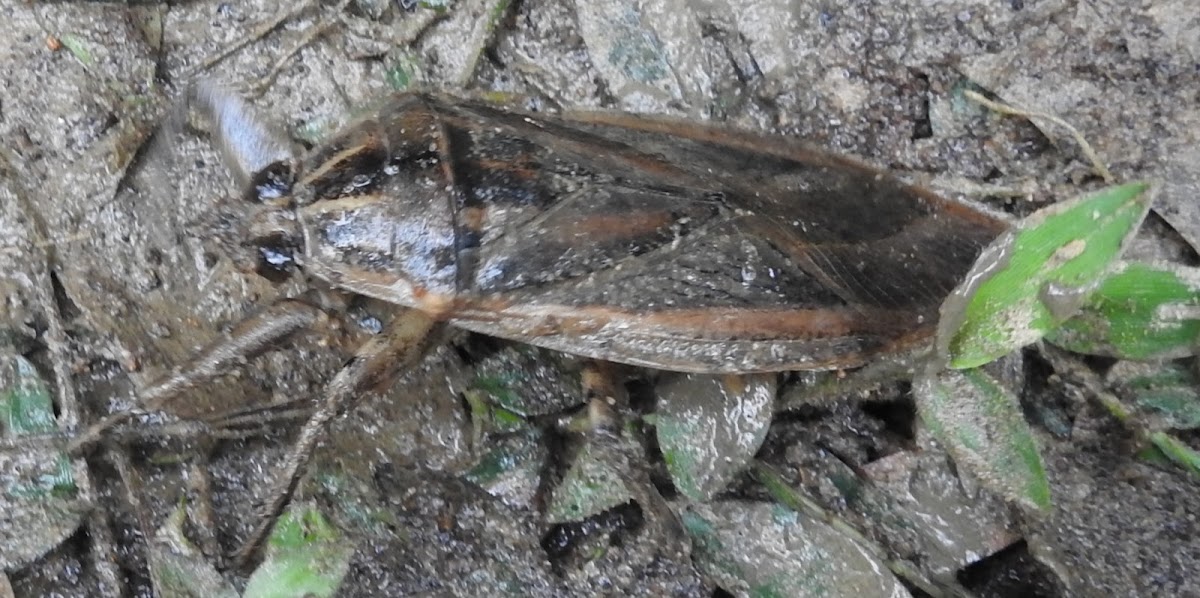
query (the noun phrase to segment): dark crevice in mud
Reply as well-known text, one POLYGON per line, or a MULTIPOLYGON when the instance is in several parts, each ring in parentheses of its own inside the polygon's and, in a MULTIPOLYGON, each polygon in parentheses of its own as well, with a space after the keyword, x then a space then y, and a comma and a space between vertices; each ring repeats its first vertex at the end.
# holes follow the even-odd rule
POLYGON ((541 545, 557 568, 572 557, 574 550, 588 540, 602 534, 608 534, 607 544, 612 547, 619 547, 632 534, 637 534, 645 522, 645 517, 640 507, 631 502, 613 508, 582 521, 554 525, 542 538, 541 545))
POLYGON ((1026 542, 1022 540, 988 557, 974 563, 960 570, 957 576, 959 582, 980 596, 1020 596, 1026 598, 1056 598, 1067 595, 1064 588, 1059 587, 1053 572, 1037 561, 1029 551, 1026 542))
POLYGON ((1037 350, 1025 350, 1024 355, 1024 388, 1020 395, 1021 408, 1028 421, 1039 426, 1056 437, 1064 440, 1069 438, 1077 414, 1078 407, 1064 391, 1052 365, 1037 350))
POLYGON ((78 317, 82 312, 72 299, 69 296, 57 273, 51 270, 50 277, 55 303, 60 315, 64 321, 70 321, 78 317))
POLYGON ((911 140, 929 139, 934 136, 933 126, 930 117, 930 83, 928 74, 913 70, 912 75, 913 85, 916 96, 913 101, 912 112, 912 129, 911 140))
POLYGON ((915 402, 910 395, 906 394, 903 398, 885 401, 864 401, 860 403, 860 407, 867 415, 883 422, 886 431, 894 434, 906 441, 911 441, 915 439, 915 430, 917 418, 917 410, 915 402))
POLYGON ((472 366, 498 353, 511 344, 506 341, 483 335, 471 333, 461 342, 453 342, 453 348, 465 365, 472 366))

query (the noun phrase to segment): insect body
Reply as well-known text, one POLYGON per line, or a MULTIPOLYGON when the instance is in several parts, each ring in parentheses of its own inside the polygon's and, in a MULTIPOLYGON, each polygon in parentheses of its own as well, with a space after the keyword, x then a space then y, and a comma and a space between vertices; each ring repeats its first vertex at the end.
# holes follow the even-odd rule
MULTIPOLYGON (((672 121, 607 114, 554 117, 505 111, 490 105, 427 94, 397 94, 371 117, 357 122, 294 164, 283 144, 265 137, 233 97, 203 86, 193 98, 206 106, 235 168, 260 204, 224 233, 257 250, 260 272, 278 274, 296 267, 343 290, 411 308, 368 342, 327 387, 325 401, 301 431, 261 524, 241 551, 243 564, 252 557, 296 485, 324 427, 359 396, 420 355, 423 342, 440 323, 588 357, 683 372, 737 373, 849 367, 928 344, 935 329, 939 305, 1005 223, 993 216, 897 181, 874 167, 785 140, 672 121)), ((324 307, 303 299, 282 301, 259 313, 140 393, 143 407, 156 410, 182 390, 218 375, 248 356, 321 319, 324 307)), ((130 417, 128 413, 109 416, 74 441, 74 451, 93 445, 104 430, 130 417)))
POLYGON ((847 367, 925 343, 934 331, 938 306, 968 269, 983 246, 1004 230, 1002 220, 899 182, 872 167, 785 140, 636 116, 585 114, 561 119, 508 112, 483 104, 408 93, 395 97, 374 118, 363 120, 301 161, 290 199, 282 203, 290 228, 264 234, 274 256, 286 245, 306 272, 345 290, 412 307, 469 330, 595 358, 678 371, 745 372, 847 367))

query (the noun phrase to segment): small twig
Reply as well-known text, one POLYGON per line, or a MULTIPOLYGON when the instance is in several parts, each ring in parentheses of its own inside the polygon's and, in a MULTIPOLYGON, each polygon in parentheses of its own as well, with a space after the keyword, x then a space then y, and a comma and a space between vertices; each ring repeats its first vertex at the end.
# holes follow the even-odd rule
POLYGON ((105 442, 118 446, 128 446, 150 441, 177 440, 188 441, 192 440, 218 438, 219 434, 206 424, 201 422, 187 420, 153 425, 141 425, 133 427, 126 427, 109 430, 105 442))
POLYGON ((183 79, 190 79, 214 66, 243 48, 264 38, 287 21, 299 15, 315 4, 310 1, 298 4, 290 11, 279 15, 255 29, 251 34, 226 47, 202 62, 184 75, 183 79))
POLYGON ((1068 130, 1086 157, 1091 163, 1094 170, 1109 184, 1114 182, 1115 178, 1082 134, 1072 125, 1061 118, 1049 113, 1027 110, 990 100, 974 90, 967 90, 963 91, 965 97, 1001 114, 1031 118, 1038 118, 1045 119, 1068 130))
MULTIPOLYGON (((105 428, 105 442, 120 446, 126 446, 154 439, 190 440, 194 439, 209 440, 239 440, 265 436, 273 425, 302 421, 311 416, 313 409, 307 401, 296 401, 247 410, 238 410, 230 414, 222 414, 203 421, 189 420, 124 427, 112 426, 105 428), (292 403, 306 403, 305 406, 289 407, 292 403)), ((22 437, 19 442, 0 439, 0 450, 26 450, 31 441, 59 447, 67 438, 61 434, 22 437)), ((144 410, 131 410, 131 414, 143 414, 144 410)))
POLYGON ((240 425, 289 420, 295 417, 304 417, 310 414, 313 409, 312 400, 302 398, 233 408, 202 417, 205 425, 213 429, 227 429, 240 425))
POLYGON ((232 433, 241 431, 264 430, 273 424, 305 419, 313 413, 313 407, 309 401, 293 401, 304 405, 291 408, 283 408, 279 405, 275 405, 249 413, 225 416, 209 420, 208 425, 216 432, 223 432, 232 433))
MULTIPOLYGON (((314 324, 327 316, 323 311, 300 300, 283 299, 244 319, 231 330, 224 333, 190 359, 180 364, 139 392, 139 409, 143 411, 160 411, 187 390, 209 381, 240 365, 247 357, 260 354, 297 331, 311 328, 314 324)), ((110 429, 122 425, 137 414, 136 409, 111 414, 77 435, 68 448, 70 453, 77 454, 86 451, 99 442, 110 429)))
MULTIPOLYGON (((273 82, 278 75, 294 56, 335 25, 341 23, 338 21, 330 21, 318 24, 305 33, 304 37, 290 49, 276 59, 269 71, 256 82, 242 89, 244 93, 252 97, 261 96, 273 82)), ((352 0, 342 0, 333 10, 335 15, 341 13, 352 0)))
POLYGON ((4 246, 0 246, 0 254, 13 255, 25 253, 31 249, 43 250, 58 246, 67 243, 75 242, 91 238, 91 233, 79 233, 55 240, 46 240, 38 241, 28 246, 20 246, 14 245, 4 246))

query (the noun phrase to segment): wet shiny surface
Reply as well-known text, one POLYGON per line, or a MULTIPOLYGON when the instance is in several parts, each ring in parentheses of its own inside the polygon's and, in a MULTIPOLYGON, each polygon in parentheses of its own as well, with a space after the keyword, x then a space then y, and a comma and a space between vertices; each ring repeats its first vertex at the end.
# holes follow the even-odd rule
POLYGON ((939 305, 983 247, 1006 227, 1001 219, 901 183, 873 167, 789 140, 675 121, 600 113, 561 118, 505 111, 487 104, 435 95, 398 94, 374 115, 351 126, 305 159, 296 192, 307 243, 306 269, 345 289, 438 314, 474 331, 608 360, 686 371, 770 371, 853 366, 875 355, 911 349, 927 340, 939 305))
MULTIPOLYGON (((669 10, 643 16, 662 45, 646 58, 663 65, 663 55, 687 59, 658 72, 676 88, 652 97, 594 45, 599 36, 618 49, 647 30, 596 25, 604 14, 628 15, 629 2, 526 0, 496 42, 471 40, 470 11, 458 10, 404 51, 417 55, 429 87, 542 93, 561 106, 600 106, 687 115, 803 137, 899 170, 938 176, 934 183, 963 192, 971 182, 1035 189, 1008 206, 1022 212, 1078 192, 1080 165, 1072 147, 1017 118, 997 118, 952 107, 954 84, 965 76, 1008 100, 1054 112, 1075 124, 1124 178, 1152 177, 1182 190, 1195 180, 1196 95, 1193 5, 1187 0, 1115 4, 1109 12, 1065 2, 842 3, 740 2, 652 2, 669 10), (726 58, 728 50, 741 65, 762 69, 740 108, 729 104, 742 91, 726 58), (462 75, 463 57, 486 42, 499 58, 462 75), (711 16, 729 35, 722 44, 693 24, 711 16), (930 118, 932 137, 917 134, 930 118)), ((254 0, 236 3, 208 1, 153 5, 114 3, 8 3, 3 76, 13 95, 4 102, 0 134, 25 164, 0 186, 0 227, 5 235, 2 318, 7 329, 21 331, 22 353, 36 350, 45 376, 51 372, 40 332, 47 311, 29 298, 31 281, 52 269, 63 288, 65 316, 73 341, 61 366, 79 379, 85 417, 131 405, 134 383, 180 362, 251 308, 300 289, 238 272, 200 245, 204 233, 190 224, 236 188, 206 138, 189 135, 166 191, 136 173, 122 185, 129 131, 140 110, 121 101, 125 90, 143 90, 159 68, 178 83, 203 61, 295 4, 254 0), (96 59, 90 65, 42 43, 47 34, 73 34, 96 59), (164 14, 167 41, 160 49, 145 42, 137 16, 146 10, 164 14), (36 210, 25 212, 4 187, 19 183, 29 190, 36 210), (56 263, 45 264, 29 242, 52 241, 56 263)), ((1049 521, 1024 523, 1076 579, 1075 593, 1083 595, 1195 594, 1195 482, 1176 470, 1148 466, 1133 457, 1121 431, 1090 408, 1064 420, 1069 435, 1042 436, 1060 510, 1049 521)), ((338 427, 347 441, 326 445, 337 472, 355 466, 355 479, 369 485, 382 442, 392 461, 455 471, 470 442, 444 429, 466 417, 451 398, 472 380, 462 367, 448 372, 433 369, 352 414, 338 427)), ((388 61, 351 54, 362 29, 333 30, 293 59, 268 92, 252 102, 262 116, 285 125, 336 123, 382 94, 388 61)), ((175 406, 176 415, 217 411, 282 398, 303 400, 316 394, 349 356, 320 345, 315 335, 262 358, 175 406)), ((672 581, 694 579, 696 574, 663 565, 646 534, 624 534, 618 546, 593 530, 561 572, 581 596, 609 586, 613 594, 712 595, 672 581)), ((216 531, 224 551, 245 534, 251 510, 287 445, 280 431, 258 441, 225 443, 212 464, 216 531)), ((101 496, 123 538, 115 555, 129 595, 151 595, 141 554, 154 529, 177 504, 190 469, 139 458, 149 535, 140 533, 115 481, 101 496)), ((77 538, 10 577, 17 595, 121 595, 94 581, 103 575, 101 541, 77 538)), ((302 18, 206 72, 233 85, 254 81, 314 24, 302 18)), ((782 421, 802 430, 826 429, 820 445, 877 441, 889 436, 844 415, 856 408, 782 421)), ((504 560, 474 560, 480 550, 440 553, 460 571, 503 566, 504 560)), ((1038 410, 1082 391, 1069 383, 1029 395, 1038 410)), ((397 532, 442 545, 422 517, 397 532)), ((995 570, 996 580, 1030 581, 1029 566, 995 570)), ((1176 214, 1194 214, 1194 193, 1175 192, 1176 214)), ((965 484, 952 476, 929 476, 949 493, 965 484)), ((389 560, 394 553, 366 547, 363 562, 389 560)), ((1028 595, 1020 592, 970 587, 980 596, 1028 595)), ((420 8, 395 23, 406 27, 429 10, 420 8)), ((111 467, 98 461, 93 473, 113 479, 111 467)), ((767 445, 782 454, 789 446, 776 437, 767 445)), ((940 451, 924 446, 922 455, 945 459, 940 451)), ((426 578, 425 588, 453 581, 426 578)), ((433 354, 431 366, 455 352, 433 354)))

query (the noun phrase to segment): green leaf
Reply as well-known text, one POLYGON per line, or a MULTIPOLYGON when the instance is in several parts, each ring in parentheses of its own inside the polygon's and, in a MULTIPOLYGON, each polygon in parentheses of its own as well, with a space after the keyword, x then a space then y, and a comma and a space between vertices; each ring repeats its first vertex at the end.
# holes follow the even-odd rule
POLYGON ((390 65, 385 72, 385 80, 393 90, 398 91, 406 90, 410 86, 411 78, 407 66, 399 61, 390 65))
POLYGON ((494 496, 501 498, 508 504, 528 506, 536 500, 542 477, 542 471, 549 453, 542 442, 538 431, 532 429, 530 432, 499 439, 464 475, 465 479, 478 485, 494 496))
POLYGON ((1169 434, 1160 431, 1152 433, 1149 438, 1154 447, 1158 449, 1163 455, 1183 468, 1194 476, 1200 477, 1200 453, 1169 434))
POLYGON ((475 365, 476 378, 471 382, 471 389, 480 391, 489 403, 525 417, 556 413, 584 403, 586 399, 580 378, 580 365, 577 359, 561 353, 528 346, 511 345, 479 360, 475 365))
POLYGON ((493 4, 489 12, 489 16, 487 24, 488 31, 491 32, 500 22, 508 11, 510 4, 510 0, 499 0, 493 4))
MULTIPOLYGON (((0 570, 13 570, 24 566, 57 546, 77 529, 91 506, 78 498, 70 460, 64 452, 52 446, 36 444, 25 450, 0 451, 0 549, 0 570)), ((0 435, 15 439, 25 436, 51 433, 57 430, 50 390, 34 366, 24 357, 0 347, 0 435)))
MULTIPOLYGON (((1120 361, 1111 368, 1106 377, 1107 382, 1118 391, 1124 406, 1133 406, 1140 421, 1151 430, 1166 429, 1178 429, 1183 430, 1200 428, 1200 382, 1190 366, 1172 362, 1144 363, 1120 361)), ((1126 417, 1133 415, 1127 412, 1126 417)))
POLYGON ((15 437, 33 434, 45 434, 55 431, 56 427, 50 390, 32 364, 20 355, 9 354, 4 372, 0 373, 0 422, 7 433, 15 437))
POLYGON ((950 453, 960 466, 968 467, 989 488, 1026 507, 1039 510, 1049 510, 1051 503, 1050 490, 1043 465, 1031 431, 1022 414, 1017 397, 1002 387, 982 370, 946 370, 939 373, 925 372, 914 381, 914 393, 920 415, 932 434, 950 453))
POLYGON ((940 356, 954 369, 975 368, 1035 341, 1079 311, 1147 213, 1151 197, 1146 183, 1133 183, 1106 189, 1095 194, 1045 208, 1024 219, 1014 230, 1001 236, 983 251, 971 271, 942 306, 937 345, 940 356))
POLYGON ((674 484, 683 495, 694 501, 707 501, 726 487, 741 471, 762 445, 772 418, 776 391, 775 375, 738 376, 668 375, 663 377, 656 389, 659 400, 655 423, 658 441, 674 484))
POLYGON ((680 519, 692 542, 692 560, 701 572, 727 591, 740 596, 814 598, 819 597, 896 598, 910 595, 871 551, 823 522, 809 518, 777 504, 734 501, 692 506, 680 514, 680 519))
POLYGON ((90 66, 94 64, 94 58, 81 38, 73 34, 68 33, 59 37, 59 41, 68 49, 77 60, 85 66, 90 66))
MULTIPOLYGON (((21 355, 8 354, 6 362, 0 365, 0 429, 12 437, 53 433, 57 428, 50 390, 34 366, 21 355)), ((7 482, 2 489, 7 496, 40 499, 49 496, 70 498, 75 495, 76 489, 69 459, 64 451, 42 449, 24 454, 21 463, 13 466, 20 472, 1 477, 7 482)))
POLYGON ((1061 347, 1080 353, 1136 360, 1170 359, 1194 354, 1200 347, 1200 269, 1165 263, 1120 262, 1089 299, 1080 313, 1047 335, 1047 340, 1061 347))
POLYGON ((531 428, 527 421, 520 415, 502 407, 494 407, 486 394, 482 391, 472 388, 462 392, 469 408, 472 425, 472 446, 477 448, 483 446, 485 434, 490 433, 504 434, 531 428))
POLYGON ((254 571, 247 584, 243 598, 290 597, 308 596, 324 598, 334 595, 348 569, 354 550, 338 530, 328 523, 319 510, 313 506, 293 505, 276 523, 268 542, 265 561, 254 571))
POLYGON ((552 523, 579 521, 633 500, 633 496, 623 481, 622 473, 616 468, 620 465, 604 458, 609 451, 599 450, 593 442, 588 442, 579 453, 559 485, 555 488, 547 509, 547 522, 552 523))

